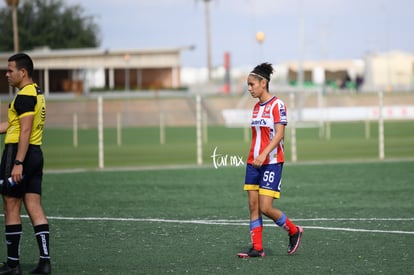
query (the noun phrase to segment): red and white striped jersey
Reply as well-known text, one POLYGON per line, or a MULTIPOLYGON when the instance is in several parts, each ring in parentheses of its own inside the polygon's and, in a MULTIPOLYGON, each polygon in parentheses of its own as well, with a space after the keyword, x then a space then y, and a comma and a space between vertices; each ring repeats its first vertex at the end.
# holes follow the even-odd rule
MULTIPOLYGON (((262 103, 258 102, 253 109, 251 124, 252 134, 252 141, 247 161, 250 165, 254 160, 270 142, 275 135, 276 128, 274 124, 282 124, 287 125, 287 108, 283 101, 273 96, 269 101, 262 103)), ((275 149, 270 152, 263 165, 269 164, 280 163, 284 163, 284 144, 282 139, 275 149)))

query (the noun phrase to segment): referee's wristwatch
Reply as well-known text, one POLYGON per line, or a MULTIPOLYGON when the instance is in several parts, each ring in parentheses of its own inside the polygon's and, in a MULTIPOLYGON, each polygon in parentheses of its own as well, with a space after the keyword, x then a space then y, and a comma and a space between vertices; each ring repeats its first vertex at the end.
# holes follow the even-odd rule
POLYGON ((15 165, 21 165, 24 163, 21 161, 16 159, 14 162, 15 165))

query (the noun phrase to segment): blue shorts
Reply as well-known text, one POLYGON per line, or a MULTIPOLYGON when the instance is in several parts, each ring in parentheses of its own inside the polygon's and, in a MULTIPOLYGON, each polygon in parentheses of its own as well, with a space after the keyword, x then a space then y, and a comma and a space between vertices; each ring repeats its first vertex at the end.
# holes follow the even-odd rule
POLYGON ((258 168, 253 167, 251 164, 247 164, 246 169, 245 182, 244 186, 244 190, 249 191, 259 191, 259 194, 273 197, 277 199, 280 198, 280 194, 281 184, 282 175, 283 163, 279 163, 277 164, 272 164, 264 165, 258 168))

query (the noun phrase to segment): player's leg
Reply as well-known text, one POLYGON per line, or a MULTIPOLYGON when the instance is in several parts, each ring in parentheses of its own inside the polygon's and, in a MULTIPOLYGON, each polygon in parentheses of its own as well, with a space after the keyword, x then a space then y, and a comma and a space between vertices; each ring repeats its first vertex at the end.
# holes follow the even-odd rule
POLYGON ((303 231, 301 227, 296 225, 280 210, 273 207, 273 200, 280 198, 281 185, 282 179, 282 174, 283 164, 271 164, 264 167, 263 180, 260 184, 259 195, 259 199, 260 211, 266 216, 273 220, 275 224, 287 231, 289 236, 288 253, 291 254, 295 253, 300 244, 301 238, 303 231))
POLYGON ((7 246, 7 260, 0 269, 0 274, 20 274, 21 272, 19 260, 20 242, 22 234, 22 226, 20 217, 20 213, 22 200, 21 198, 17 198, 4 195, 3 198, 3 205, 5 220, 5 235, 7 246))
POLYGON ((258 191, 248 191, 249 204, 250 218, 250 234, 252 246, 248 251, 238 253, 238 256, 242 258, 257 257, 262 257, 265 255, 263 249, 262 233, 263 229, 263 222, 259 208, 259 198, 258 191))
POLYGON ((259 202, 259 195, 258 191, 259 187, 258 182, 259 182, 258 178, 260 174, 258 169, 255 168, 248 164, 246 170, 246 175, 244 189, 248 194, 248 199, 250 219, 250 234, 252 246, 248 251, 241 252, 237 254, 240 258, 257 257, 263 257, 264 255, 262 237, 263 226, 263 222, 260 211, 259 202), (255 184, 248 184, 253 183, 255 184))
POLYGON ((263 251, 262 230, 263 232, 263 222, 262 217, 260 212, 258 191, 248 191, 249 204, 250 218, 250 232, 252 244, 252 248, 257 251, 259 251, 259 254, 263 254, 264 255, 261 251, 263 251))
POLYGON ((266 216, 273 220, 275 224, 287 231, 289 236, 288 250, 288 254, 292 254, 295 253, 300 244, 301 238, 303 231, 303 229, 295 224, 280 210, 273 207, 273 198, 269 196, 264 195, 260 195, 260 208, 262 213, 266 216))

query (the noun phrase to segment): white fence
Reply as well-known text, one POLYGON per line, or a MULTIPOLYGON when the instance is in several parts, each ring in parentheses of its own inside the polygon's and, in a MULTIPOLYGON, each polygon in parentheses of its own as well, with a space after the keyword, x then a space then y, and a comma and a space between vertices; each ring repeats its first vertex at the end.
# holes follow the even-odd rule
MULTIPOLYGON (((338 107, 304 108, 300 110, 288 110, 288 121, 291 121, 296 118, 296 123, 307 122, 335 122, 358 121, 367 121, 378 120, 380 111, 379 106, 367 106, 363 107, 338 107)), ((246 127, 249 125, 252 110, 248 109, 224 109, 222 112, 226 127, 246 127)), ((414 106, 406 105, 408 106, 384 106, 382 109, 382 117, 386 120, 414 120, 414 106)))

